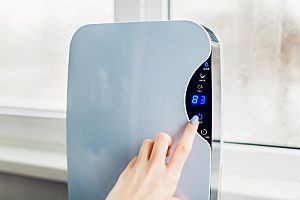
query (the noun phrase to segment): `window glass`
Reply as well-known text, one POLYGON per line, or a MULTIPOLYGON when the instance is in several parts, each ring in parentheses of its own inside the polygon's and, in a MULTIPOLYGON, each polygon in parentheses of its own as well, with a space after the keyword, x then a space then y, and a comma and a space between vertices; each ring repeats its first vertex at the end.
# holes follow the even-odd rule
POLYGON ((188 19, 212 28, 219 36, 223 44, 224 66, 223 70, 224 102, 224 124, 225 140, 235 142, 300 147, 300 32, 300 1, 292 0, 274 0, 270 1, 252 0, 184 0, 171 0, 170 7, 170 13, 171 19, 188 19))
POLYGON ((67 79, 68 51, 71 38, 74 32, 82 25, 88 23, 95 23, 108 22, 113 20, 113 0, 87 0, 83 1, 75 0, 28 0, 24 1, 20 0, 0 0, 0 72, 0 107, 11 107, 36 109, 65 110, 66 106, 66 89, 67 79))

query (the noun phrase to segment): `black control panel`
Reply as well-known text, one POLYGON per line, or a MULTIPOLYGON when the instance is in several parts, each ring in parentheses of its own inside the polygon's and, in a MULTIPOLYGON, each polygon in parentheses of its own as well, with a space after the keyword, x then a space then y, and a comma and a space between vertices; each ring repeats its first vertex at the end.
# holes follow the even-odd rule
POLYGON ((210 57, 197 69, 193 75, 190 80, 186 91, 186 95, 185 99, 186 109, 189 119, 191 119, 194 115, 198 115, 200 124, 199 125, 198 132, 211 146, 212 140, 212 86, 211 63, 211 54, 210 57))

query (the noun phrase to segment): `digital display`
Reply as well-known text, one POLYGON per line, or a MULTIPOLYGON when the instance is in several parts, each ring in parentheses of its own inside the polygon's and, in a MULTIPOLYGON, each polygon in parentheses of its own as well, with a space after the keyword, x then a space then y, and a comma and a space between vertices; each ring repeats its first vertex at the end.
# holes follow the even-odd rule
POLYGON ((206 96, 204 95, 192 95, 191 98, 191 104, 192 106, 196 106, 205 105, 206 101, 206 96))
POLYGON ((198 127, 198 131, 199 135, 211 145, 212 143, 212 109, 213 111, 212 104, 213 104, 212 99, 212 83, 211 59, 211 55, 204 63, 199 66, 190 79, 186 90, 185 97, 185 103, 187 115, 191 119, 194 115, 198 115, 201 126, 198 127))

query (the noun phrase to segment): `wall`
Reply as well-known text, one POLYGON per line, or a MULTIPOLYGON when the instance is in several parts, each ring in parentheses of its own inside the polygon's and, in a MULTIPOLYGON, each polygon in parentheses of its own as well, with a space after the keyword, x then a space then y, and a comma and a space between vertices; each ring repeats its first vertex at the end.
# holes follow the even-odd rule
POLYGON ((0 199, 13 200, 67 200, 67 184, 65 183, 55 182, 44 180, 27 177, 10 174, 0 173, 0 199))

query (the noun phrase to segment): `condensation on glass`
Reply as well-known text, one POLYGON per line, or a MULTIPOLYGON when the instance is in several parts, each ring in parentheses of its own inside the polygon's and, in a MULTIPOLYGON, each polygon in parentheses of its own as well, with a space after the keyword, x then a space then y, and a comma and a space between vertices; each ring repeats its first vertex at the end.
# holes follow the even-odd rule
POLYGON ((278 0, 270 1, 248 0, 244 1, 232 0, 217 1, 193 0, 182 1, 178 0, 171 0, 171 19, 189 19, 208 26, 217 32, 223 43, 224 55, 224 69, 223 73, 224 99, 223 103, 225 140, 237 142, 300 147, 300 105, 299 101, 300 95, 300 2, 293 0, 278 0))
POLYGON ((29 0, 25 1, 15 0, 0 0, 0 71, 0 107, 26 108, 35 109, 64 111, 66 108, 66 89, 67 77, 68 55, 68 49, 71 38, 74 32, 83 24, 90 23, 108 22, 113 20, 113 0, 107 0, 96 1, 92 0, 81 1, 77 0, 52 1, 48 0, 29 0))

